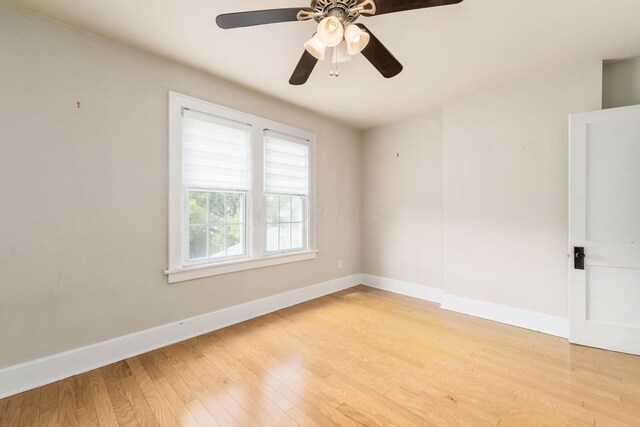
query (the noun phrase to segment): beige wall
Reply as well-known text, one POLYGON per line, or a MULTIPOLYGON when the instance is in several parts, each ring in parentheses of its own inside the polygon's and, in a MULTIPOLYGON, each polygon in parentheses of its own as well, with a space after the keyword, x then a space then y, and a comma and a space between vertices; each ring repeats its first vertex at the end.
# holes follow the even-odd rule
POLYGON ((364 273, 406 281, 438 288, 442 286, 442 112, 436 111, 428 114, 371 130, 365 134, 363 161, 363 206, 364 218, 362 232, 362 253, 364 273))
POLYGON ((603 74, 603 108, 614 108, 640 104, 640 57, 625 59, 624 60, 605 62, 603 74))
POLYGON ((582 67, 463 100, 444 107, 444 113, 428 113, 413 119, 381 127, 365 134, 363 176, 363 201, 366 213, 379 212, 363 225, 363 272, 434 287, 442 287, 445 293, 559 316, 567 316, 568 292, 568 114, 599 109, 601 104, 602 68, 599 62, 582 67))
POLYGON ((0 289, 0 367, 103 340, 292 289, 360 272, 360 231, 358 219, 343 212, 356 212, 361 205, 361 133, 314 114, 174 63, 151 57, 71 28, 20 11, 0 2, 0 289), (167 266, 167 182, 168 178, 167 103, 169 89, 317 132, 317 198, 318 204, 317 245, 321 252, 317 260, 215 277, 170 286, 162 272, 167 266), (344 269, 337 269, 337 259, 344 260, 344 269))
POLYGON ((444 293, 560 316, 568 316, 568 114, 595 110, 601 107, 602 68, 600 62, 465 100, 444 107, 444 293))

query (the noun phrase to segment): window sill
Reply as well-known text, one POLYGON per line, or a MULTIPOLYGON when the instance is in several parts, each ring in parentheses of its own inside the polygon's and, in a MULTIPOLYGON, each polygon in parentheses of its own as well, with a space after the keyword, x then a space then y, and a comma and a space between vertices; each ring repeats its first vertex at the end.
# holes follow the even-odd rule
POLYGON ((297 252, 278 255, 274 255, 259 259, 247 259, 211 264, 192 266, 168 270, 163 271, 168 277, 168 281, 170 284, 212 276, 220 275, 247 270, 315 259, 318 253, 317 249, 312 251, 297 252))

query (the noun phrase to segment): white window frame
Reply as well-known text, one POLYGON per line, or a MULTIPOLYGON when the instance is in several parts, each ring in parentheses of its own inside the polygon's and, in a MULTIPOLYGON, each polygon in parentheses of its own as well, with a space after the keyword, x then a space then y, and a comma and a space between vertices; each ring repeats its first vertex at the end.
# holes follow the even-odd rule
POLYGON ((316 137, 314 133, 260 117, 223 107, 206 101, 169 91, 169 221, 168 247, 169 267, 165 270, 169 283, 173 283, 245 270, 313 259, 318 255, 315 245, 315 147, 316 137), (246 196, 245 205, 246 237, 245 235, 247 257, 243 259, 189 262, 185 250, 188 245, 187 223, 186 202, 183 185, 182 130, 182 109, 189 109, 246 124, 251 125, 251 187, 246 196), (274 254, 266 254, 266 216, 264 184, 264 135, 267 130, 301 139, 307 143, 309 148, 309 193, 307 197, 307 217, 306 250, 274 254))

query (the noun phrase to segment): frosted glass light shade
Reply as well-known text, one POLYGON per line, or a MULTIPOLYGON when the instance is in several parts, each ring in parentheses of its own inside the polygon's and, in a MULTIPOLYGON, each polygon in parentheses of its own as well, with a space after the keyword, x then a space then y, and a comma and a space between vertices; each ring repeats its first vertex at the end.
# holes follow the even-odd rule
POLYGON ((345 32, 345 37, 347 48, 349 55, 354 55, 358 54, 364 50, 368 44, 370 40, 370 35, 362 30, 356 25, 349 25, 345 32))
POLYGON ((352 56, 348 54, 348 52, 347 45, 345 41, 342 41, 335 49, 337 50, 336 55, 336 62, 338 63, 342 63, 347 62, 352 60, 352 56))
POLYGON ((321 61, 324 60, 326 46, 321 40, 317 33, 308 41, 304 45, 304 46, 308 53, 309 53, 317 59, 321 61))
POLYGON ((317 33, 324 45, 328 47, 335 47, 343 40, 344 36, 344 28, 342 24, 338 18, 334 16, 329 17, 325 18, 318 24, 317 33))

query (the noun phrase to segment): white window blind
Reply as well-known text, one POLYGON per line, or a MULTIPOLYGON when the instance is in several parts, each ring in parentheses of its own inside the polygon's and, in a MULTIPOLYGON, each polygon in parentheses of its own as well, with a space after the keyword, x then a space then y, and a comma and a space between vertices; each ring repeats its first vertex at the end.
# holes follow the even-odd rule
POLYGON ((309 149, 306 140, 285 136, 272 132, 266 131, 264 143, 264 177, 265 193, 272 194, 308 195, 309 189, 309 149))
POLYGON ((183 109, 183 120, 182 124, 183 140, 183 184, 188 187, 229 190, 249 190, 251 185, 250 158, 251 126, 244 124, 191 110, 183 109))

